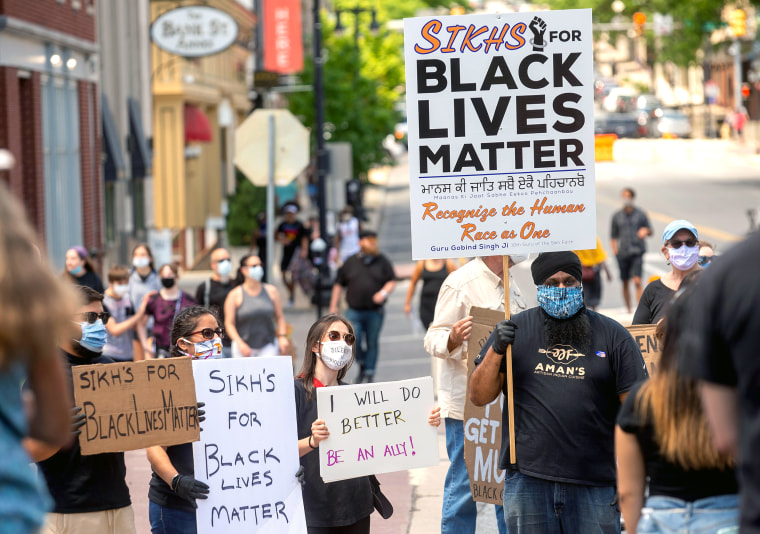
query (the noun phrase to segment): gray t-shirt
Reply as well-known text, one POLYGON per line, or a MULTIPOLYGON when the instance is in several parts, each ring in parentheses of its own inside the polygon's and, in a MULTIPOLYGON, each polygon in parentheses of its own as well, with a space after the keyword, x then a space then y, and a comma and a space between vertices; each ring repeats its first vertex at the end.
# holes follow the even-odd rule
MULTIPOLYGON (((133 330, 131 329, 119 336, 114 336, 109 333, 107 335, 107 342, 103 350, 103 354, 117 361, 133 361, 133 330)), ((128 296, 124 295, 121 299, 116 299, 106 294, 103 301, 104 308, 108 310, 117 323, 121 323, 129 317, 134 315, 134 309, 128 296)))
POLYGON ((618 250, 617 255, 623 257, 641 255, 646 251, 646 245, 644 240, 639 238, 637 234, 638 230, 643 227, 651 228, 647 215, 642 211, 634 207, 630 214, 623 209, 616 212, 613 216, 611 226, 611 238, 618 241, 618 250))

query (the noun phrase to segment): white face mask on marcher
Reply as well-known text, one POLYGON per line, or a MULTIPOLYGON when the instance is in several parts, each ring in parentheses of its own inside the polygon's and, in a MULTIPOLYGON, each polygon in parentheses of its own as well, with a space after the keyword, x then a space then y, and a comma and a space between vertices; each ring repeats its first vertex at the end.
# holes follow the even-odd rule
POLYGON ((352 354, 352 347, 342 340, 330 341, 322 342, 322 347, 320 355, 320 358, 327 367, 333 370, 340 370, 351 360, 352 354))
POLYGON ((689 247, 684 245, 677 249, 669 248, 668 252, 669 254, 669 259, 672 265, 679 270, 686 271, 692 268, 697 262, 699 255, 699 246, 689 247))

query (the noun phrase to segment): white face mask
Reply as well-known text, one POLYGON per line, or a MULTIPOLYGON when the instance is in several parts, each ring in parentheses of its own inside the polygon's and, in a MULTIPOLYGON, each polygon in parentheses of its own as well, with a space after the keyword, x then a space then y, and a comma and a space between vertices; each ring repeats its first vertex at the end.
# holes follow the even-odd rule
POLYGON ((194 347, 194 354, 190 354, 184 351, 180 351, 184 354, 191 356, 192 359, 196 360, 217 359, 221 358, 222 352, 222 345, 221 341, 217 336, 215 338, 201 342, 193 343, 186 339, 182 338, 185 342, 192 344, 194 347))
POLYGON ((127 294, 129 288, 128 284, 114 284, 113 289, 114 293, 120 298, 127 294))
POLYGON ((699 246, 689 247, 682 245, 679 249, 668 248, 669 259, 672 265, 677 269, 684 271, 691 269, 697 262, 699 255, 699 246))
POLYGON ((136 268, 142 268, 146 267, 150 265, 150 258, 146 257, 137 257, 133 259, 133 266, 136 268))
POLYGON ((259 265, 248 267, 248 273, 251 278, 257 281, 261 281, 263 277, 264 273, 263 267, 259 265))
POLYGON ((339 370, 346 366, 351 359, 352 355, 352 347, 342 340, 330 341, 322 342, 322 350, 321 348, 320 358, 327 367, 333 370, 339 370))
POLYGON ((222 277, 226 277, 230 275, 232 267, 231 260, 223 260, 217 263, 217 270, 218 274, 222 277))

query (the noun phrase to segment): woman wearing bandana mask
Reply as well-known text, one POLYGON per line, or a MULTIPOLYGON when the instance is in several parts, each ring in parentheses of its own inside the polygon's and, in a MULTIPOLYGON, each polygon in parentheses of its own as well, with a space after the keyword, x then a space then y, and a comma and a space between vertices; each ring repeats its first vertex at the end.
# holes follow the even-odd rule
POLYGON ((699 238, 697 230, 688 220, 676 220, 667 225, 663 233, 663 245, 661 250, 672 269, 659 279, 652 282, 646 287, 634 315, 632 324, 656 324, 663 318, 671 301, 680 287, 683 280, 691 271, 702 269, 698 264, 699 252, 699 238))
MULTIPOLYGON (((152 534, 192 534, 197 531, 195 510, 197 506, 196 499, 206 499, 209 492, 209 485, 194 478, 194 466, 192 444, 187 443, 173 446, 154 446, 146 449, 147 457, 151 465, 152 473, 149 489, 149 517, 152 534)), ((216 315, 211 309, 200 306, 192 306, 181 311, 174 321, 171 332, 171 357, 189 356, 193 359, 212 359, 221 358, 223 330, 216 315)))
MULTIPOLYGON (((314 453, 319 447, 319 443, 330 436, 324 420, 317 418, 316 388, 343 385, 343 380, 355 357, 355 340, 353 327, 343 316, 331 314, 323 317, 311 326, 307 336, 305 355, 302 368, 295 381, 296 409, 298 433, 298 447, 304 472, 303 498, 308 534, 338 532, 349 534, 367 534, 370 530, 370 515, 374 509, 369 477, 360 477, 325 484, 319 474, 319 455, 314 453)), ((437 427, 440 423, 440 408, 434 408, 428 419, 429 424, 437 427)))

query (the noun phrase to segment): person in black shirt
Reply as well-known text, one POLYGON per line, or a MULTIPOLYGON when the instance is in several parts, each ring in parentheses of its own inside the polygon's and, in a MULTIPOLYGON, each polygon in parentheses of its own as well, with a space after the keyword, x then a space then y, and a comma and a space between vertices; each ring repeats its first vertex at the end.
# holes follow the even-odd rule
POLYGON ((288 290, 289 295, 288 306, 294 305, 295 287, 295 282, 291 268, 291 263, 296 253, 300 254, 301 258, 307 258, 309 245, 308 234, 305 227, 301 221, 295 217, 299 210, 297 204, 291 202, 286 204, 283 208, 284 218, 283 222, 277 227, 275 237, 283 246, 283 254, 280 267, 284 282, 288 290))
POLYGON ((101 277, 96 273, 93 265, 85 248, 81 246, 75 246, 67 250, 65 260, 65 269, 62 275, 65 279, 76 285, 89 287, 100 293, 104 293, 104 288, 101 277))
POLYGON ((357 341, 357 358, 361 367, 359 382, 365 380, 372 382, 374 378, 378 355, 379 336, 384 320, 384 305, 395 285, 395 274, 391 262, 379 251, 376 232, 364 229, 360 234, 360 252, 348 258, 338 272, 329 307, 330 313, 337 313, 342 287, 346 287, 346 298, 348 306, 345 317, 355 326, 357 341), (366 337, 366 349, 361 343, 366 337))
POLYGON ((642 283, 643 261, 643 256, 646 250, 646 244, 644 239, 652 234, 652 229, 647 216, 643 211, 634 206, 635 192, 630 188, 625 188, 622 192, 623 208, 613 215, 611 225, 611 247, 619 266, 625 304, 628 312, 632 311, 629 284, 629 280, 633 280, 636 293, 636 304, 641 299, 643 287, 642 283))
POLYGON ((756 232, 724 254, 700 278, 693 304, 690 308, 684 333, 685 342, 679 347, 679 368, 700 381, 700 390, 706 416, 712 430, 714 442, 719 451, 736 453, 740 487, 740 530, 742 534, 760 534, 760 404, 760 359, 757 354, 760 341, 760 232, 756 232))
MULTIPOLYGON (((47 516, 43 532, 50 534, 74 532, 96 532, 100 534, 135 534, 134 518, 129 491, 125 480, 126 470, 123 452, 82 456, 78 440, 70 447, 59 449, 34 440, 27 440, 26 447, 32 457, 37 463, 55 503, 53 512, 47 516)), ((106 341, 106 329, 103 322, 108 320, 102 306, 103 295, 86 286, 77 286, 84 302, 77 310, 72 326, 72 332, 59 342, 65 361, 69 384, 73 390, 73 369, 80 365, 115 362, 101 354, 106 341)), ((75 413, 74 419, 79 426, 84 425, 84 415, 75 413)))
POLYGON ((491 403, 502 391, 508 399, 505 357, 508 346, 512 346, 512 374, 514 378, 514 417, 516 444, 516 465, 512 463, 509 444, 509 409, 503 411, 500 469, 506 469, 503 498, 505 520, 510 534, 562 531, 567 534, 620 533, 620 514, 615 503, 614 427, 616 414, 629 389, 646 375, 644 360, 632 336, 618 322, 583 307, 582 268, 577 254, 567 251, 540 254, 531 267, 532 277, 537 286, 539 307, 524 311, 498 324, 476 359, 477 366, 470 379, 470 400, 480 406, 491 403))
POLYGON ((654 374, 649 380, 635 385, 626 399, 618 415, 615 442, 618 465, 618 489, 621 508, 627 531, 634 532, 712 532, 739 527, 738 490, 732 455, 718 452, 711 442, 709 428, 701 406, 697 381, 679 372, 677 368, 677 358, 685 312, 693 301, 694 285, 678 296, 662 322, 658 323, 656 335, 661 347, 661 355, 654 374), (648 495, 645 500, 648 479, 648 495))
MULTIPOLYGON (((232 265, 229 251, 220 247, 212 251, 210 257, 210 263, 213 273, 210 279, 198 285, 195 296, 196 302, 207 308, 214 309, 223 325, 224 323, 224 305, 226 298, 230 291, 235 285, 235 281, 231 277, 232 265)), ((225 335, 222 339, 223 349, 223 358, 232 358, 230 339, 225 335)))

